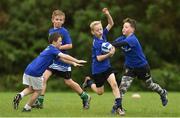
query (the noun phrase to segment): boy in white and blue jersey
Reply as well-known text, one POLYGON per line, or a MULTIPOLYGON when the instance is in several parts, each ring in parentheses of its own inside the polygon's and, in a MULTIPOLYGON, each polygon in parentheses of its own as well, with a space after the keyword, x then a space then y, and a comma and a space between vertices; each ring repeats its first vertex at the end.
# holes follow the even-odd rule
POLYGON ((107 8, 104 8, 102 11, 106 16, 108 20, 108 24, 104 30, 103 29, 101 22, 102 21, 94 21, 90 24, 91 32, 94 36, 93 38, 92 57, 92 78, 94 81, 94 82, 89 78, 91 77, 86 77, 86 78, 83 84, 83 88, 89 87, 95 92, 99 95, 102 95, 104 92, 104 83, 107 81, 110 85, 112 89, 114 97, 115 97, 115 106, 114 106, 116 113, 118 113, 120 115, 124 115, 125 113, 122 107, 121 101, 120 94, 114 73, 111 67, 109 58, 112 57, 115 52, 115 48, 113 46, 109 53, 103 53, 103 50, 102 52, 101 47, 102 43, 107 41, 107 39, 106 37, 109 31, 112 27, 114 24, 113 20, 107 8))
POLYGON ((83 66, 79 63, 83 63, 87 62, 83 60, 78 60, 69 55, 65 54, 64 54, 57 48, 61 46, 62 38, 60 34, 56 33, 53 34, 49 36, 49 41, 50 45, 44 50, 40 53, 40 55, 36 58, 26 67, 23 77, 23 84, 29 86, 26 88, 21 92, 16 95, 13 100, 14 109, 18 109, 18 106, 20 101, 23 97, 27 95, 32 94, 29 101, 26 104, 23 109, 23 112, 30 111, 33 104, 39 95, 42 89, 43 83, 43 78, 42 76, 44 72, 53 62, 53 60, 57 58, 62 60, 66 62, 75 66, 83 66), (66 60, 68 61, 65 61, 66 60))
MULTIPOLYGON (((55 32, 57 32, 63 36, 62 45, 63 46, 65 47, 63 48, 64 47, 59 48, 63 53, 67 54, 68 52, 67 50, 72 48, 72 43, 71 38, 69 34, 69 33, 66 28, 63 27, 57 28, 56 29, 57 25, 55 28, 51 28, 49 31, 49 35, 50 35, 55 32)), ((71 70, 71 66, 68 64, 63 62, 63 61, 56 59, 50 67, 50 68, 65 72, 68 71, 70 72, 71 70)))
POLYGON ((122 78, 121 83, 119 88, 121 92, 121 94, 124 94, 130 86, 134 78, 136 77, 143 80, 146 83, 147 87, 156 92, 160 95, 163 107, 164 106, 166 106, 168 102, 167 96, 167 92, 166 90, 161 88, 158 84, 153 82, 150 72, 150 68, 142 49, 142 48, 137 38, 134 33, 136 28, 136 22, 134 19, 126 18, 123 22, 123 28, 122 30, 123 36, 118 37, 112 44, 113 45, 118 48, 118 47, 121 48, 125 56, 125 72, 122 78))
MULTIPOLYGON (((42 108, 43 108, 44 97, 46 89, 48 79, 49 79, 52 74, 55 74, 60 77, 64 78, 64 80, 65 84, 71 88, 79 95, 82 100, 84 110, 89 108, 89 104, 90 96, 85 92, 82 89, 79 85, 79 84, 72 80, 71 75, 71 66, 68 64, 63 62, 63 61, 56 59, 53 62, 53 64, 49 66, 49 68, 44 72, 43 77, 44 78, 43 87, 41 94, 38 98, 36 102, 33 107, 42 108), (88 97, 88 100, 87 98, 88 97)), ((65 20, 65 16, 64 12, 63 12, 59 10, 54 10, 52 14, 52 20, 51 18, 53 25, 53 29, 52 27, 49 31, 49 35, 50 35, 55 32, 56 32, 62 35, 62 44, 59 48, 63 53, 67 54, 67 50, 71 49, 72 47, 72 43, 71 38, 67 29, 62 26, 64 24, 65 20)))

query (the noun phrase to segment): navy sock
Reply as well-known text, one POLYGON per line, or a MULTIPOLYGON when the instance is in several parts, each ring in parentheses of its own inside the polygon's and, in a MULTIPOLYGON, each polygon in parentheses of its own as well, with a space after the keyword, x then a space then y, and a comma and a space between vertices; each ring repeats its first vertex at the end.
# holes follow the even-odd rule
POLYGON ((115 100, 115 104, 117 108, 122 107, 122 98, 116 98, 115 100))

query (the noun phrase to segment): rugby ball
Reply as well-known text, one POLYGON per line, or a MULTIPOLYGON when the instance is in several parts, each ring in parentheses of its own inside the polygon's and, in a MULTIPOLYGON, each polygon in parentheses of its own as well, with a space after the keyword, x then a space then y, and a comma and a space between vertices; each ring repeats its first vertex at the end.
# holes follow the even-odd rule
POLYGON ((101 49, 103 53, 109 53, 112 47, 112 46, 113 45, 108 42, 104 42, 103 44, 102 42, 101 49))
POLYGON ((141 98, 140 94, 136 93, 134 93, 134 95, 133 93, 131 97, 137 99, 141 98))

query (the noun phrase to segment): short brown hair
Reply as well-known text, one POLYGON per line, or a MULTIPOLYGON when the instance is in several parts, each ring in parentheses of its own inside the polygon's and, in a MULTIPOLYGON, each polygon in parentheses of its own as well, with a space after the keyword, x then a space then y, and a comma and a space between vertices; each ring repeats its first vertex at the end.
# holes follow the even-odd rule
POLYGON ((49 36, 48 40, 51 45, 53 41, 57 42, 58 38, 61 37, 62 39, 62 35, 60 35, 60 34, 56 32, 50 35, 49 36))
POLYGON ((129 18, 127 18, 123 20, 123 24, 124 23, 128 22, 131 26, 132 27, 136 30, 136 20, 129 18))
POLYGON ((65 18, 65 13, 63 11, 59 10, 54 10, 52 14, 52 18, 53 18, 58 15, 60 16, 64 16, 65 18))

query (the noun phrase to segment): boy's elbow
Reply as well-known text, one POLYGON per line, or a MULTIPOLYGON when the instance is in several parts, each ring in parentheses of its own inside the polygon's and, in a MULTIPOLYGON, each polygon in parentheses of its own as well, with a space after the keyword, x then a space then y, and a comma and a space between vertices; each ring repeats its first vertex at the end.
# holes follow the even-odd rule
POLYGON ((99 57, 97 57, 97 61, 101 62, 103 60, 99 57))
POLYGON ((69 49, 72 49, 73 47, 73 45, 71 44, 69 44, 69 49))
POLYGON ((97 59, 98 62, 101 62, 103 60, 97 59))
POLYGON ((114 22, 112 22, 111 25, 111 27, 114 26, 114 22))
POLYGON ((114 25, 114 22, 108 24, 110 30, 114 25))
POLYGON ((59 54, 61 55, 57 55, 61 58, 66 59, 67 58, 67 54, 61 53, 59 54))

